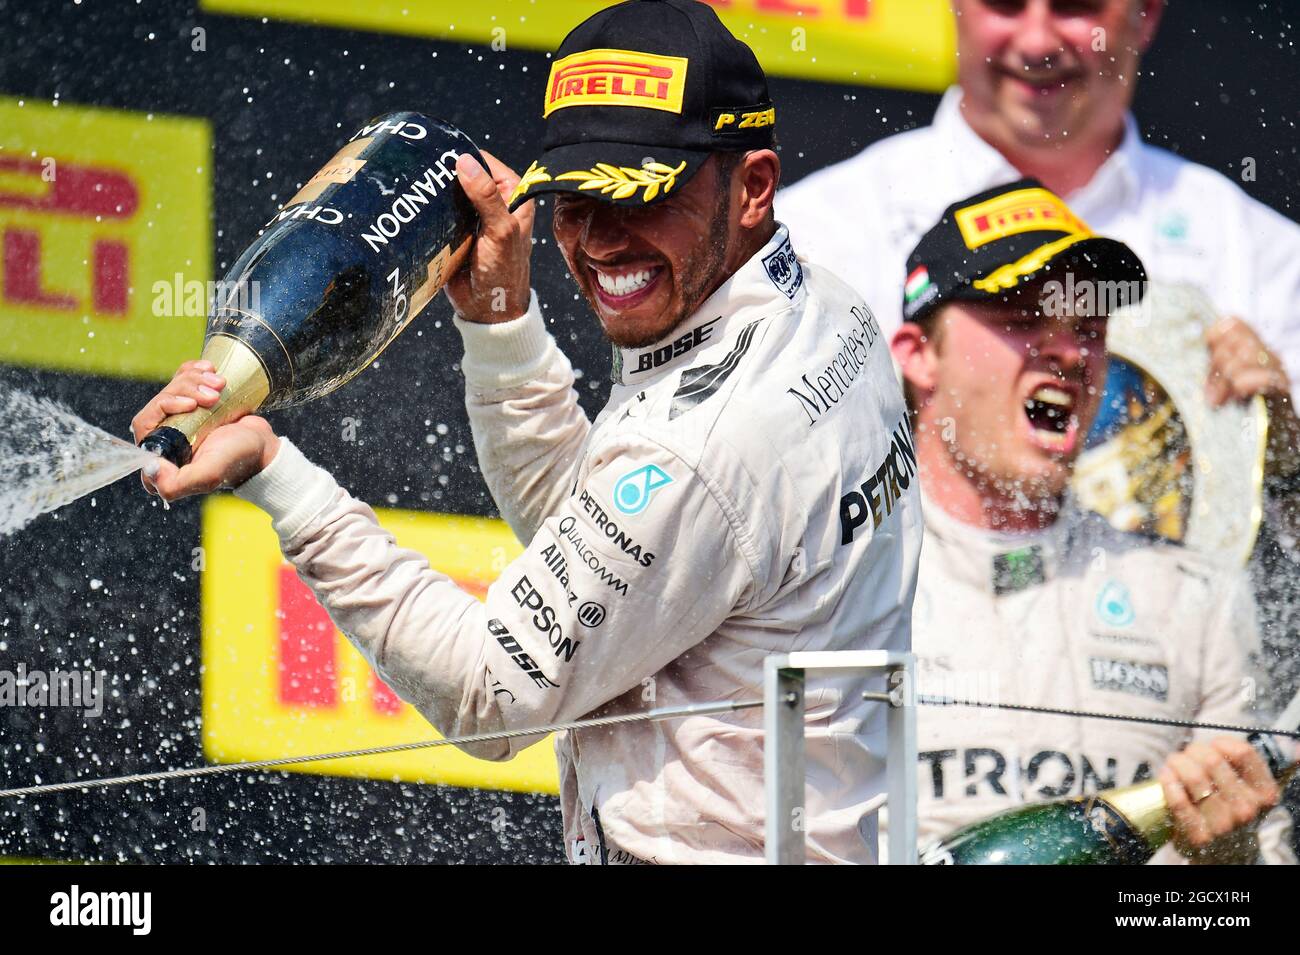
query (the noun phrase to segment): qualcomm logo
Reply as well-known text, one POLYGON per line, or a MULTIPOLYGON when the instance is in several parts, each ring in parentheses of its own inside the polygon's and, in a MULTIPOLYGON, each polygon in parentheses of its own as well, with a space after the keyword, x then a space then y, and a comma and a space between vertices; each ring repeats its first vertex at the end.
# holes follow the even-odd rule
POLYGON ((653 493, 657 490, 671 483, 674 479, 658 466, 650 464, 632 471, 620 478, 614 488, 614 502, 617 509, 624 514, 633 515, 638 514, 646 508, 653 493))
POLYGON ((1135 615, 1127 587, 1111 579, 1105 583, 1098 594, 1095 605, 1095 611, 1099 619, 1106 625, 1117 628, 1126 627, 1133 623, 1135 615))

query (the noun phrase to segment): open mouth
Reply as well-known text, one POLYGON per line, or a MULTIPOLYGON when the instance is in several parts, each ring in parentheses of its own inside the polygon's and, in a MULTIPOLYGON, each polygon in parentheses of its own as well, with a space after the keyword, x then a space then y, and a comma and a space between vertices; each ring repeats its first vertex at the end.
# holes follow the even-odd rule
POLYGON ((638 266, 614 268, 589 264, 589 270, 594 280, 593 284, 600 299, 607 305, 614 308, 626 308, 646 297, 658 283, 664 270, 662 266, 638 266))
POLYGON ((1022 403, 1029 428, 1030 439, 1041 449, 1054 453, 1068 453, 1074 449, 1078 434, 1078 419, 1075 413, 1076 396, 1070 391, 1048 384, 1043 384, 1036 388, 1022 403))

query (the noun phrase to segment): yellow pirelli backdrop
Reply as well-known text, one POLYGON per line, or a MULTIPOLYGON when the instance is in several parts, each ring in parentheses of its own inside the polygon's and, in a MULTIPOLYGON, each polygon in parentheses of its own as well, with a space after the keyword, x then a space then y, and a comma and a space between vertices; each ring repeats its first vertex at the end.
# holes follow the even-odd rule
MULTIPOLYGON (((432 739, 439 735, 413 708, 399 700, 338 631, 281 554, 268 517, 254 506, 224 494, 204 501, 202 524, 202 586, 203 732, 205 755, 212 762, 231 762, 336 751, 432 739)), ((557 771, 551 741, 543 739, 509 762, 480 761, 451 747, 315 763, 291 768, 303 772, 549 793, 558 793, 557 771)), ((483 518, 376 509, 380 520, 401 545, 425 554, 434 568, 448 575, 464 589, 482 598, 499 571, 522 550, 504 522, 483 518)))
POLYGON ((167 379, 182 360, 199 353, 207 311, 204 290, 211 277, 211 136, 205 120, 0 98, 0 362, 117 376, 167 379), (193 291, 193 308, 172 289, 193 291))
MULTIPOLYGON (((708 0, 728 28, 752 47, 766 70, 773 74, 808 79, 936 91, 944 89, 955 77, 955 27, 948 0, 708 0)), ((507 49, 513 47, 553 51, 573 26, 611 3, 606 0, 486 0, 476 3, 420 0, 201 0, 202 8, 211 12, 278 18, 330 26, 409 34, 507 49)))

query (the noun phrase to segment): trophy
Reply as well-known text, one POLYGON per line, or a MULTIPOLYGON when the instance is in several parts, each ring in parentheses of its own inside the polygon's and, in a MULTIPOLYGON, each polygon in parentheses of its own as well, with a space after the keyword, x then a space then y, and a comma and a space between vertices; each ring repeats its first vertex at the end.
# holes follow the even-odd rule
POLYGON ((1075 469, 1074 490, 1082 505, 1106 516, 1118 529, 1166 537, 1241 567, 1250 557, 1261 521, 1267 422, 1263 398, 1211 409, 1203 395, 1210 364, 1204 334, 1219 319, 1207 297, 1191 286, 1151 284, 1142 302, 1116 310, 1108 321, 1107 348, 1110 358, 1106 388, 1097 417, 1075 469))

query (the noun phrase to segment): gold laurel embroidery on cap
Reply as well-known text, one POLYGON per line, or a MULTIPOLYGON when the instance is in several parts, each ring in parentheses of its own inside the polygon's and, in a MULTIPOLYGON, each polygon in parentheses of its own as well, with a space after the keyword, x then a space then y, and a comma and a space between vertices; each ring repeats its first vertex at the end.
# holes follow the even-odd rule
POLYGON ((589 170, 576 170, 556 175, 555 181, 581 181, 580 190, 599 189, 602 194, 610 194, 612 199, 623 199, 633 197, 639 189, 643 189, 642 202, 650 202, 662 191, 665 195, 674 187, 677 176, 686 168, 686 161, 682 161, 676 168, 657 162, 647 163, 643 168, 619 167, 604 163, 598 163, 589 170))
POLYGON ((1018 284, 1021 278, 1035 273, 1057 254, 1076 243, 1095 237, 1092 233, 1084 233, 1063 238, 1039 247, 1015 262, 1002 266, 987 276, 972 283, 975 289, 989 293, 993 293, 1012 288, 1018 284))
POLYGON ((515 189, 512 193, 509 201, 513 203, 517 198, 525 193, 534 185, 541 182, 551 181, 551 177, 546 171, 546 167, 539 166, 535 160, 523 175, 515 189))

